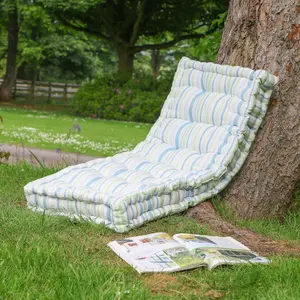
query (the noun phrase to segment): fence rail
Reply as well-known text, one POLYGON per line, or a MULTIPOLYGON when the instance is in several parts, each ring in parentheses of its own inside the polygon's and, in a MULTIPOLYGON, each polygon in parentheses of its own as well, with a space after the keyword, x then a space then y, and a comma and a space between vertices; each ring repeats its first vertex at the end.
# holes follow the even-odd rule
MULTIPOLYGON (((61 83, 45 82, 37 81, 17 80, 15 85, 13 89, 13 94, 15 99, 21 98, 26 99, 30 102, 33 102, 37 100, 46 100, 51 101, 54 99, 60 102, 68 103, 66 102, 72 98, 79 88, 81 86, 77 84, 61 83)), ((0 79, 0 86, 2 83, 4 79, 0 79)))

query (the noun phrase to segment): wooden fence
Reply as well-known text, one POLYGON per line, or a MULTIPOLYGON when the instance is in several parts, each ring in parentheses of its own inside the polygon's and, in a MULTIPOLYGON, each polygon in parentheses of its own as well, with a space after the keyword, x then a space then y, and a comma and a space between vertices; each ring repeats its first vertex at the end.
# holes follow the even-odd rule
MULTIPOLYGON (((56 102, 62 102, 62 104, 67 104, 68 100, 72 98, 79 88, 81 86, 77 84, 58 83, 34 81, 21 80, 17 80, 13 90, 13 95, 16 100, 21 98, 30 102, 34 102, 39 100, 51 102, 55 101, 56 102)), ((0 86, 3 80, 4 79, 0 79, 0 86)))

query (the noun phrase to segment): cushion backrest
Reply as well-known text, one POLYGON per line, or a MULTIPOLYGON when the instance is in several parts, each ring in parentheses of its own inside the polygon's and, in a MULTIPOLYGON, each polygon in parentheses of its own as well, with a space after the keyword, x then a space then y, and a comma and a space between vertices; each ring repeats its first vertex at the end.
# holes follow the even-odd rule
POLYGON ((233 149, 232 144, 238 143, 242 136, 250 135, 257 130, 267 109, 268 101, 277 78, 264 70, 255 71, 245 68, 194 61, 184 57, 180 62, 174 78, 171 91, 164 104, 159 118, 148 135, 147 140, 160 141, 179 149, 186 148, 203 154, 207 153, 228 154, 229 148, 233 149))

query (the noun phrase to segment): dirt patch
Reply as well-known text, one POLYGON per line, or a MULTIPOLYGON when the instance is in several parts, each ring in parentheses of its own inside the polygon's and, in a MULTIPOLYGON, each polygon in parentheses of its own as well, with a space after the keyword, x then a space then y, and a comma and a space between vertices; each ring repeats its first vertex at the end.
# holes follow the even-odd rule
POLYGON ((150 290, 153 294, 160 294, 168 296, 192 295, 205 296, 205 294, 209 292, 208 290, 212 288, 210 285, 205 283, 195 282, 191 279, 186 278, 183 280, 173 274, 164 274, 158 273, 151 275, 145 275, 142 279, 146 284, 150 290))
POLYGON ((210 299, 218 299, 226 295, 227 294, 229 293, 227 292, 222 292, 214 290, 209 290, 209 291, 204 294, 204 295, 210 299))
POLYGON ((281 240, 274 240, 257 233, 256 233, 249 229, 245 228, 239 228, 228 222, 223 219, 218 213, 210 202, 206 201, 188 210, 187 215, 197 220, 206 225, 215 232, 220 235, 227 236, 231 236, 247 246, 252 250, 259 253, 260 255, 267 256, 279 254, 286 254, 297 257, 300 257, 300 245, 291 243, 287 241, 281 240))
POLYGON ((151 292, 157 294, 174 295, 174 291, 170 291, 170 288, 173 287, 177 286, 179 282, 177 278, 174 276, 167 274, 154 274, 149 276, 145 276, 143 279, 149 288, 150 288, 151 292))
POLYGON ((14 205, 17 207, 26 208, 27 206, 27 202, 25 201, 17 201, 19 202, 15 202, 14 205))

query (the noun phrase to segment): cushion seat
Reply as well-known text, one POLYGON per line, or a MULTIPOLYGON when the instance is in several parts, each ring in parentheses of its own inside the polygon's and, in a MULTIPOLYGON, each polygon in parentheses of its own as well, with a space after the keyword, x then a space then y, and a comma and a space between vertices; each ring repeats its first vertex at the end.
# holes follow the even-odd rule
POLYGON ((29 208, 36 211, 75 217, 82 217, 98 223, 104 223, 115 231, 123 232, 149 221, 174 213, 182 211, 218 193, 226 186, 241 167, 248 153, 267 108, 268 101, 277 78, 265 71, 254 71, 246 68, 225 66, 209 63, 202 63, 183 58, 180 62, 174 79, 171 91, 163 107, 159 118, 144 141, 137 145, 134 150, 103 159, 98 159, 64 169, 57 173, 35 181, 26 185, 25 190, 29 208))

